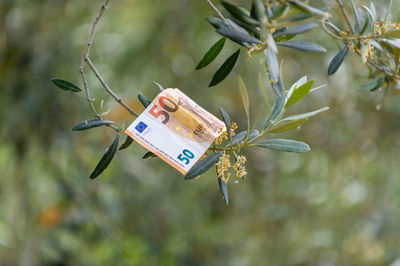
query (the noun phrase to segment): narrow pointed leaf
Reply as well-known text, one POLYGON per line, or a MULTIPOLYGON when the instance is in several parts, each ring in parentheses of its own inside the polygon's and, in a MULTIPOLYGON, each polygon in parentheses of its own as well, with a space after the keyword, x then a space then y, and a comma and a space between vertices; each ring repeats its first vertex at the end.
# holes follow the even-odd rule
POLYGON ((310 148, 306 143, 298 141, 293 140, 281 139, 273 139, 254 144, 256 146, 281 151, 291 152, 295 152, 300 153, 307 152, 311 149, 310 148))
POLYGON ((139 100, 146 109, 147 107, 147 106, 151 104, 151 102, 147 97, 142 94, 144 93, 139 92, 138 97, 139 100))
POLYGON ((264 125, 264 129, 268 129, 271 124, 271 122, 275 122, 282 114, 284 110, 285 104, 285 98, 278 97, 275 101, 273 106, 272 109, 271 114, 268 118, 264 125))
POLYGON ((300 119, 291 121, 287 121, 279 123, 278 125, 268 130, 268 133, 278 133, 287 131, 291 130, 296 129, 303 124, 309 119, 307 118, 302 118, 304 119, 300 119))
POLYGON ((287 35, 295 35, 307 32, 317 27, 317 25, 313 23, 309 24, 304 24, 298 25, 291 27, 285 29, 285 30, 278 32, 274 32, 273 36, 275 39, 280 36, 287 35))
POLYGON ((129 147, 134 141, 131 137, 127 135, 124 143, 120 146, 119 150, 123 150, 129 147))
POLYGON ((212 46, 204 56, 197 66, 196 68, 197 70, 203 68, 212 62, 219 54, 223 48, 226 40, 226 37, 223 37, 212 46))
POLYGON ((360 19, 357 8, 354 2, 354 0, 350 0, 350 1, 352 5, 355 17, 355 32, 358 33, 360 32, 360 19))
POLYGON ((61 89, 74 92, 78 92, 83 91, 80 88, 70 82, 60 79, 52 79, 51 81, 58 87, 61 89))
POLYGON ((160 90, 161 91, 165 90, 164 89, 164 87, 158 83, 154 81, 152 81, 153 84, 157 86, 160 90))
POLYGON ((142 158, 142 159, 146 159, 150 157, 156 157, 158 156, 153 153, 149 151, 149 152, 146 153, 142 158))
POLYGON ((287 102, 285 106, 285 108, 286 108, 293 105, 299 101, 306 95, 308 94, 308 93, 311 89, 314 83, 314 80, 311 80, 294 90, 287 102))
POLYGON ((294 7, 307 14, 318 15, 322 16, 326 16, 329 14, 327 13, 314 7, 308 5, 298 0, 288 0, 289 3, 294 7))
POLYGON ((214 153, 210 154, 202 160, 198 161, 187 173, 184 178, 186 180, 195 178, 200 175, 204 173, 209 169, 216 163, 217 163, 222 154, 221 152, 217 152, 219 153, 214 153))
POLYGON ((216 72, 213 77, 209 85, 209 87, 211 87, 216 85, 226 78, 228 75, 232 70, 238 58, 240 51, 240 49, 239 49, 229 57, 221 66, 216 72))
POLYGON ((335 55, 335 56, 331 62, 328 69, 328 75, 333 75, 338 69, 342 63, 349 50, 347 44, 339 53, 335 55))
POLYGON ((222 107, 218 107, 218 108, 220 112, 226 127, 227 132, 231 143, 232 143, 232 138, 231 125, 231 121, 229 115, 227 113, 222 107))
POLYGON ((250 128, 250 123, 249 104, 249 99, 245 83, 244 82, 240 75, 238 75, 239 93, 241 97, 246 114, 247 121, 248 127, 248 132, 250 128))
POLYGON ((97 119, 90 119, 92 120, 87 120, 80 122, 73 127, 72 130, 73 131, 79 131, 86 130, 92 128, 101 126, 105 125, 116 124, 114 123, 116 122, 112 121, 97 119))
POLYGON ((218 181, 221 194, 227 206, 229 203, 229 199, 227 185, 222 179, 221 177, 218 177, 218 181))
POLYGON ((261 43, 261 41, 252 36, 243 28, 238 25, 233 21, 229 19, 227 19, 229 25, 226 24, 216 29, 217 32, 222 35, 244 46, 248 47, 248 44, 257 44, 261 43))
POLYGON ((227 11, 235 18, 247 24, 251 25, 255 25, 255 26, 259 24, 258 21, 251 17, 247 14, 240 8, 230 3, 225 1, 221 1, 222 4, 227 11))
POLYGON ((269 46, 265 53, 266 53, 266 63, 268 67, 270 78, 272 80, 273 86, 274 91, 278 97, 284 97, 285 95, 283 87, 282 81, 279 70, 279 66, 278 61, 276 55, 270 46, 269 46))
POLYGON ((114 140, 110 147, 107 149, 99 162, 95 168, 91 173, 89 177, 91 178, 89 179, 93 179, 100 175, 109 165, 117 152, 119 139, 119 135, 117 135, 114 140))
POLYGON ((322 112, 329 110, 329 107, 325 106, 317 110, 301 114, 297 115, 290 116, 283 119, 279 122, 284 122, 296 120, 307 118, 314 116, 322 112))
POLYGON ((308 42, 300 41, 287 41, 283 42, 277 42, 277 45, 291 48, 304 51, 321 52, 326 52, 326 49, 322 46, 318 44, 308 42))
MULTIPOLYGON (((233 145, 239 144, 243 144, 244 142, 244 140, 247 134, 247 131, 242 131, 233 137, 232 141, 233 145)), ((259 135, 259 131, 255 129, 255 130, 251 131, 253 132, 248 136, 248 141, 252 140, 253 139, 259 135)))
POLYGON ((396 29, 398 30, 392 30, 387 32, 382 35, 384 37, 396 38, 400 38, 400 29, 396 29))
POLYGON ((374 91, 381 87, 385 82, 385 77, 382 77, 378 79, 368 83, 362 86, 359 90, 364 91, 374 91))

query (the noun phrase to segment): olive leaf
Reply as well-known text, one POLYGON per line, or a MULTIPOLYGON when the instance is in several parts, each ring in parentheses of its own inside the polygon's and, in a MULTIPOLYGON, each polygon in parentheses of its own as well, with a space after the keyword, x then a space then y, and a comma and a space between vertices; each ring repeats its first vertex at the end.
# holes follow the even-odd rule
POLYGON ((247 120, 247 124, 248 126, 247 130, 250 131, 250 123, 249 104, 249 99, 245 83, 240 75, 238 75, 239 93, 241 97, 245 111, 247 120))
POLYGON ((218 182, 221 194, 227 206, 229 203, 229 199, 227 185, 225 181, 221 179, 223 178, 222 177, 218 177, 218 182))
POLYGON ((294 7, 307 14, 318 15, 322 16, 326 16, 328 14, 322 10, 316 8, 308 5, 304 3, 299 0, 288 0, 289 3, 294 7))
POLYGON ((284 35, 295 35, 307 32, 317 27, 317 25, 313 23, 309 23, 311 24, 304 24, 298 25, 291 27, 286 27, 281 29, 283 30, 276 30, 273 34, 274 39, 284 35))
POLYGON ((282 81, 279 69, 279 66, 278 61, 276 55, 271 46, 270 45, 266 51, 265 50, 266 58, 266 63, 268 67, 269 74, 272 81, 272 86, 275 93, 278 97, 284 97, 285 95, 282 81))
POLYGON ((147 107, 147 106, 151 104, 151 101, 145 96, 144 96, 142 92, 139 92, 138 97, 139 100, 146 109, 147 107))
POLYGON ((229 137, 231 143, 232 145, 232 138, 231 125, 231 121, 229 116, 225 110, 221 107, 218 107, 218 108, 220 112, 226 127, 227 133, 229 137))
POLYGON ((303 124, 308 120, 308 118, 305 118, 301 119, 290 121, 281 122, 276 126, 268 130, 268 133, 278 133, 287 131, 291 130, 296 129, 303 124))
POLYGON ((281 151, 291 152, 295 152, 299 153, 308 152, 310 149, 308 145, 308 144, 299 141, 283 139, 271 139, 263 142, 255 143, 254 145, 259 147, 271 149, 281 151))
POLYGON ((309 91, 310 91, 314 84, 314 80, 310 80, 299 87, 295 88, 289 97, 285 106, 285 108, 289 107, 293 105, 299 101, 306 95, 307 95, 309 91))
POLYGON ((196 163, 187 173, 184 177, 185 180, 196 178, 198 176, 204 173, 216 163, 217 163, 222 154, 223 153, 219 152, 217 153, 213 153, 208 155, 208 156, 201 160, 196 163))
POLYGON ((142 158, 142 159, 146 159, 150 157, 156 157, 158 156, 153 153, 149 151, 149 152, 146 153, 142 158))
POLYGON ((204 56, 195 69, 198 70, 202 68, 203 68, 212 62, 219 54, 222 50, 224 46, 226 39, 226 37, 223 37, 212 46, 204 56))
POLYGON ((211 81, 209 85, 209 87, 215 86, 226 78, 232 70, 238 58, 240 51, 240 49, 239 49, 229 57, 221 66, 216 72, 213 76, 211 81))
MULTIPOLYGON (((247 130, 246 130, 239 133, 233 137, 232 142, 233 145, 239 144, 243 144, 244 142, 244 140, 247 134, 247 130)), ((248 141, 250 141, 256 137, 259 136, 259 131, 256 129, 251 132, 251 133, 248 137, 248 141)))
POLYGON ((61 79, 52 79, 51 81, 58 87, 64 90, 75 92, 79 92, 82 91, 81 89, 72 83, 61 79))
POLYGON ((378 79, 363 85, 359 90, 364 91, 374 91, 382 86, 385 82, 385 77, 381 77, 378 79))
POLYGON ((284 41, 282 42, 278 42, 276 43, 277 45, 291 48, 304 51, 321 52, 326 52, 326 49, 322 46, 321 45, 309 42, 299 41, 284 41))
POLYGON ((116 122, 112 121, 97 119, 90 119, 92 120, 87 120, 80 122, 74 126, 73 125, 72 131, 79 131, 86 130, 92 128, 101 126, 105 125, 116 124, 114 123, 116 122))
POLYGON ((132 144, 134 140, 129 136, 127 135, 124 143, 120 146, 119 150, 123 150, 127 148, 132 144))
POLYGON ((225 1, 221 1, 222 4, 227 11, 235 18, 247 24, 256 26, 260 23, 258 21, 248 15, 243 9, 236 6, 230 3, 225 1))
POLYGON ((332 60, 328 68, 328 75, 333 75, 338 69, 342 63, 349 50, 348 46, 346 45, 339 53, 335 55, 335 56, 332 60))
POLYGON ((95 168, 91 173, 89 177, 91 178, 89 179, 93 179, 100 175, 108 166, 110 164, 116 153, 118 148, 119 136, 120 135, 117 135, 114 140, 110 147, 107 149, 99 162, 95 168))

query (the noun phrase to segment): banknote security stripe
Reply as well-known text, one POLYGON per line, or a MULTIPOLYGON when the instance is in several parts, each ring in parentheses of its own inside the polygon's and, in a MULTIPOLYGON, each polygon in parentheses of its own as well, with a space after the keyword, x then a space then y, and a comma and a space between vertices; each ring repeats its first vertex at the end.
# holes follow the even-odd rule
POLYGON ((214 141, 225 129, 224 123, 198 105, 178 89, 166 89, 156 96, 152 102, 124 132, 141 145, 155 154, 183 174, 186 174, 189 169, 197 162, 214 141))

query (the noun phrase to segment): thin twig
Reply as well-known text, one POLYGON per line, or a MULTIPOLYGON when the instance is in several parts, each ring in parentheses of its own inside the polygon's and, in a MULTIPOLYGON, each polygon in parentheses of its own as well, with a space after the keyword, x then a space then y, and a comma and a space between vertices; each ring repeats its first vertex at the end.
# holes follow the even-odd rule
POLYGON ((351 33, 354 34, 354 33, 349 17, 345 8, 341 0, 336 0, 336 1, 339 6, 344 17, 346 21, 348 26, 351 33))
MULTIPOLYGON (((400 77, 397 73, 378 64, 369 59, 367 59, 367 63, 391 77, 396 80, 400 80, 400 77)), ((351 40, 360 40, 357 38, 355 39, 351 38, 338 36, 333 33, 327 28, 326 24, 327 18, 323 18, 321 21, 321 24, 324 31, 330 36, 335 39, 340 40, 345 42, 351 40)), ((360 52, 355 49, 354 52, 360 55, 360 52)), ((360 36, 358 37, 362 37, 364 36, 360 36)))
POLYGON ((100 82, 106 91, 123 107, 131 114, 137 117, 138 115, 137 113, 126 104, 122 101, 122 100, 108 85, 96 68, 88 56, 87 58, 86 56, 85 60, 100 82))
POLYGON ((211 1, 212 0, 206 0, 206 1, 211 8, 215 11, 219 18, 220 17, 226 24, 227 22, 225 18, 219 10, 215 7, 211 1))
MULTIPOLYGON (((90 107, 93 113, 97 119, 101 119, 101 115, 97 111, 93 103, 93 99, 91 98, 86 76, 84 70, 86 62, 95 75, 99 80, 106 91, 124 108, 131 114, 137 117, 139 115, 122 101, 122 100, 117 94, 113 92, 97 70, 96 69, 90 59, 90 52, 95 34, 97 26, 101 18, 108 7, 110 0, 105 0, 93 22, 86 48, 82 57, 82 60, 79 69, 82 78, 85 94, 90 107)), ((119 129, 113 126, 109 126, 117 131, 119 131, 119 129)))

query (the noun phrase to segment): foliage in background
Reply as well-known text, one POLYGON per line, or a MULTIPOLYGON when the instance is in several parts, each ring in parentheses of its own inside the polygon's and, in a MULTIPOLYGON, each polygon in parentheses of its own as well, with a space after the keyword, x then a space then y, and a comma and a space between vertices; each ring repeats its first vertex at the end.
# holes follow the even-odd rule
MULTIPOLYGON (((0 265, 266 265, 304 265, 328 264, 347 265, 395 265, 398 261, 400 188, 398 166, 400 107, 394 90, 389 90, 379 113, 371 106, 381 102, 382 89, 362 94, 356 89, 367 82, 368 70, 361 65, 360 57, 349 53, 338 71, 327 80, 326 73, 330 62, 344 45, 337 45, 319 28, 298 39, 322 44, 328 53, 303 53, 287 48, 279 49, 279 57, 284 63, 282 78, 285 84, 293 84, 306 72, 318 85, 327 84, 329 89, 316 91, 288 110, 288 115, 330 106, 330 110, 300 131, 283 132, 281 138, 298 138, 310 144, 314 151, 305 154, 268 152, 262 149, 255 149, 247 154, 246 170, 251 178, 239 185, 230 184, 229 209, 221 200, 219 188, 215 186, 215 172, 211 171, 195 182, 182 182, 175 170, 157 160, 137 161, 147 151, 135 143, 129 151, 117 156, 100 181, 95 183, 85 177, 101 157, 101 153, 114 139, 114 130, 93 129, 89 135, 82 132, 70 133, 72 126, 88 117, 86 100, 57 90, 48 81, 58 75, 78 85, 77 66, 91 26, 89 22, 98 4, 91 1, 21 1, 3 1, 0 10, 0 114, 3 125, 0 129, 0 209, 0 265)), ((219 104, 229 111, 230 118, 241 128, 247 128, 246 116, 242 114, 242 101, 237 91, 237 73, 245 79, 251 104, 250 112, 255 115, 261 106, 263 97, 258 91, 258 73, 264 71, 264 54, 252 53, 253 60, 238 60, 229 78, 216 86, 211 97, 204 91, 214 73, 238 47, 227 40, 221 53, 206 69, 195 71, 195 67, 209 47, 221 37, 211 33, 202 16, 213 13, 203 1, 140 1, 113 1, 107 15, 102 18, 92 50, 98 69, 121 97, 135 110, 141 111, 142 107, 136 96, 139 90, 152 99, 157 93, 148 81, 155 79, 167 87, 174 86, 184 89, 206 109, 217 115, 219 104)), ((128 124, 133 120, 128 112, 110 101, 93 76, 88 75, 97 109, 103 105, 104 119, 128 124)), ((319 7, 330 4, 331 22, 342 26, 340 10, 333 1, 310 1, 310 5, 319 7)), ((384 14, 389 4, 384 1, 375 1, 377 12, 384 14)), ((369 1, 356 1, 357 7, 370 6, 369 1)), ((394 1, 391 14, 399 14, 399 7, 394 1)), ((316 22, 316 17, 303 21, 307 24, 316 22)), ((232 1, 248 7, 248 1, 232 1)), ((388 14, 391 22, 399 19, 388 14)), ((353 9, 346 1, 348 13, 353 9)))

